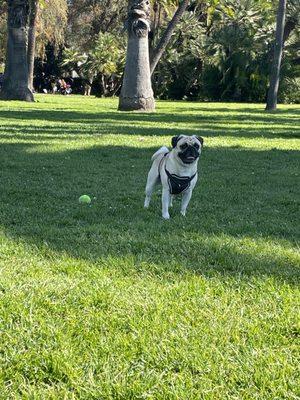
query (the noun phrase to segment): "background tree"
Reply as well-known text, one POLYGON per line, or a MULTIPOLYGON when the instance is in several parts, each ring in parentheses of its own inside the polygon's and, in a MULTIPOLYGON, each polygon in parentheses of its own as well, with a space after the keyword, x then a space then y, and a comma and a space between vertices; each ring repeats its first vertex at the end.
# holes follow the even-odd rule
MULTIPOLYGON (((275 15, 272 2, 260 0, 245 0, 235 1, 224 0, 213 3, 191 3, 181 22, 177 25, 168 47, 153 75, 153 85, 156 95, 160 98, 168 98, 219 101, 220 99, 233 101, 265 102, 267 90, 271 50, 274 32, 275 15)), ((279 97, 281 101, 299 101, 299 91, 292 91, 297 85, 299 74, 299 70, 297 66, 297 41, 299 26, 298 22, 289 37, 289 53, 282 69, 282 81, 279 97)))
POLYGON ((27 55, 28 69, 28 83, 29 89, 33 91, 34 65, 35 56, 36 38, 36 32, 38 16, 39 4, 39 0, 29 0, 29 5, 30 9, 29 16, 28 41, 27 55))
POLYGON ((114 94, 117 90, 119 86, 125 60, 125 44, 118 41, 114 35, 108 32, 106 33, 99 33, 98 37, 92 49, 86 53, 80 53, 73 48, 67 49, 64 52, 62 66, 71 74, 74 70, 77 75, 83 79, 85 89, 83 94, 90 95, 92 84, 96 81, 100 87, 100 95, 105 96, 114 94))
POLYGON ((100 33, 110 33, 119 37, 122 42, 121 34, 124 20, 126 19, 128 2, 127 0, 104 0, 100 1, 90 0, 73 0, 68 3, 68 29, 66 33, 66 43, 69 48, 75 47, 78 52, 87 52, 94 47, 100 33))
POLYGON ((173 33, 177 25, 185 11, 190 2, 190 0, 182 0, 179 5, 175 12, 173 17, 169 23, 164 33, 158 43, 152 54, 150 68, 151 75, 153 74, 154 70, 155 69, 165 50, 171 39, 173 33))
POLYGON ((29 13, 29 0, 8 0, 7 21, 7 46, 5 70, 3 84, 0 95, 1 99, 8 100, 17 100, 32 101, 34 100, 32 92, 28 86, 28 72, 27 53, 28 35, 29 13))
POLYGON ((36 56, 43 57, 45 53, 46 46, 50 44, 57 50, 61 48, 65 43, 66 34, 68 22, 68 4, 67 0, 38 0, 39 2, 40 12, 38 13, 37 28, 37 35, 36 39, 37 43, 36 50, 36 56))
POLYGON ((123 22, 126 17, 127 5, 127 0, 105 0, 101 1, 87 0, 74 0, 68 3, 68 29, 66 30, 65 43, 67 49, 64 53, 62 65, 63 67, 62 72, 71 73, 72 63, 68 63, 68 60, 72 60, 72 54, 76 55, 75 58, 79 56, 80 69, 74 68, 78 76, 77 80, 79 83, 78 87, 74 89, 81 93, 90 94, 93 85, 93 92, 97 95, 101 96, 106 95, 114 95, 120 87, 121 76, 124 68, 124 51, 125 41, 122 34, 122 30, 123 22), (90 70, 86 67, 91 64, 87 60, 94 60, 96 56, 95 68, 90 70), (114 66, 114 72, 110 72, 111 68, 107 68, 111 61, 114 66), (100 47, 102 50, 103 57, 99 54, 100 47), (108 58, 109 62, 105 63, 103 58, 108 58), (80 64, 83 57, 85 64, 80 64), (112 51, 110 55, 110 47, 112 51))
POLYGON ((150 0, 129 0, 128 9, 128 16, 126 24, 128 35, 127 55, 122 88, 119 100, 119 110, 124 111, 130 110, 151 111, 155 110, 155 105, 151 81, 149 57, 149 49, 148 34, 150 30, 150 0))
MULTIPOLYGON (((67 0, 52 0, 51 2, 48 0, 29 0, 29 17, 28 30, 27 53, 28 75, 28 84, 31 90, 33 89, 34 65, 36 60, 38 59, 42 61, 46 55, 46 49, 50 44, 52 49, 57 52, 60 49, 64 42, 66 25, 67 25, 67 0)), ((5 7, 6 1, 0 0, 0 10, 4 11, 0 15, 0 39, 3 38, 3 41, 0 41, 0 73, 1 71, 1 62, 5 63, 5 53, 1 45, 3 44, 6 33, 7 16, 5 12, 5 7)))
MULTIPOLYGON (((273 57, 277 6, 273 0, 190 0, 189 4, 179 21, 173 27, 169 42, 152 76, 152 85, 156 96, 160 98, 220 101, 232 101, 265 102, 273 57)), ((36 23, 35 65, 34 80, 35 90, 51 89, 55 81, 64 76, 72 86, 73 93, 83 93, 83 85, 87 88, 86 94, 93 88, 93 94, 100 96, 111 96, 119 93, 124 62, 124 53, 125 39, 122 31, 123 23, 127 15, 128 0, 39 0, 39 11, 36 23), (85 60, 77 77, 70 64, 63 64, 69 57, 69 53, 85 60), (89 71, 86 66, 94 66, 89 71)), ((300 0, 288 0, 283 38, 284 42, 284 56, 281 63, 278 102, 300 102, 300 34, 299 30, 300 8, 300 0)), ((151 26, 149 34, 150 61, 164 38, 176 11, 183 4, 181 0, 152 0, 153 10, 148 20, 151 26)), ((5 50, 3 44, 7 35, 6 14, 6 0, 0 0, 0 87, 5 57, 5 50)))
POLYGON ((287 4, 287 11, 284 35, 284 57, 282 61, 281 72, 281 77, 278 100, 285 103, 300 103, 300 2, 297 0, 289 0, 287 4))
POLYGON ((1 74, 4 70, 5 55, 6 47, 7 27, 7 17, 6 19, 7 13, 7 5, 6 1, 2 0, 0 0, 0 72, 1 74))
POLYGON ((47 81, 53 80, 60 77, 60 69, 59 65, 61 61, 61 55, 65 44, 68 19, 68 7, 67 0, 39 0, 39 6, 36 29, 36 37, 35 54, 35 66, 36 72, 35 77, 40 79, 35 79, 35 88, 37 91, 37 86, 47 86, 43 79, 47 81))
POLYGON ((279 84, 280 73, 282 54, 283 51, 285 22, 286 8, 286 0, 279 0, 279 3, 277 15, 276 31, 274 49, 274 53, 271 72, 270 81, 270 87, 268 93, 267 101, 266 110, 276 110, 277 104, 277 100, 279 84))

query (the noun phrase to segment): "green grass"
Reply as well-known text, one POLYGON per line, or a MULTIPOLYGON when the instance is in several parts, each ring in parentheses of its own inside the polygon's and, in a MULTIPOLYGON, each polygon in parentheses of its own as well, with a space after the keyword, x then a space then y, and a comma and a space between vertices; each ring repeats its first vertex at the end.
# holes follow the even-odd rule
POLYGON ((0 399, 89 399, 241 400, 267 400, 300 399, 300 319, 299 194, 300 106, 280 106, 278 112, 266 115, 262 105, 209 103, 159 102, 156 114, 118 113, 116 100, 87 99, 82 97, 38 96, 38 103, 0 102, 0 399), (205 148, 200 162, 201 178, 195 190, 186 218, 179 216, 179 201, 175 202, 170 221, 161 220, 160 195, 158 191, 149 210, 143 210, 144 187, 152 153, 161 145, 169 145, 172 135, 182 134, 201 134, 205 139, 205 148), (86 193, 94 199, 91 207, 78 204, 79 196, 86 193))

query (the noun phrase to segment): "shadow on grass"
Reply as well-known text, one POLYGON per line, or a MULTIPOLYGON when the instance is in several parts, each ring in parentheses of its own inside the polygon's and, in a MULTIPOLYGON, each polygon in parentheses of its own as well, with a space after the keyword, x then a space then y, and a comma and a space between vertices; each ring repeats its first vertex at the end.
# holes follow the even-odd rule
POLYGON ((152 264, 160 268, 181 271, 188 269, 201 274, 260 275, 272 276, 294 283, 299 282, 300 271, 295 254, 292 249, 299 233, 297 215, 297 186, 299 153, 295 151, 254 151, 241 148, 206 148, 201 161, 201 179, 195 191, 186 220, 178 215, 179 203, 175 204, 171 221, 162 221, 160 217, 160 196, 156 194, 151 208, 145 212, 142 207, 145 181, 153 149, 109 146, 54 153, 40 152, 31 144, 2 144, 0 151, 1 169, 0 181, 1 191, 1 224, 8 236, 22 240, 39 248, 69 255, 76 258, 94 261, 110 258, 131 257, 137 268, 147 268, 152 264), (93 204, 89 206, 78 205, 78 196, 88 192, 93 198, 93 204))
POLYGON ((293 107, 289 106, 288 108, 279 108, 275 111, 265 112, 265 105, 263 104, 252 107, 241 107, 241 103, 232 103, 228 102, 226 108, 222 107, 215 107, 216 103, 203 103, 198 103, 199 105, 195 107, 190 107, 191 103, 185 103, 189 105, 187 108, 181 107, 176 107, 176 112, 185 112, 189 111, 192 112, 203 111, 208 112, 206 111, 226 113, 234 112, 244 114, 242 113, 249 114, 254 114, 258 115, 265 116, 272 119, 278 115, 283 115, 288 114, 300 118, 300 111, 299 107, 293 107))
MULTIPOLYGON (((300 136, 300 129, 297 123, 299 114, 290 114, 286 117, 260 113, 252 109, 252 113, 242 109, 231 111, 235 114, 230 114, 230 109, 212 109, 212 112, 227 111, 228 115, 217 114, 209 115, 201 115, 201 108, 197 108, 198 114, 190 114, 187 109, 185 114, 177 113, 162 113, 148 115, 135 113, 107 112, 100 111, 96 113, 73 111, 30 110, 26 111, 0 111, 0 118, 7 118, 24 122, 28 121, 28 125, 12 124, 0 129, 11 132, 31 134, 44 132, 59 135, 68 133, 73 134, 105 133, 135 135, 163 135, 182 134, 188 131, 189 134, 197 134, 201 133, 207 136, 228 136, 253 138, 258 137, 283 138, 288 139, 300 136), (29 126, 31 120, 36 120, 51 123, 57 123, 52 126, 47 125, 29 126), (155 124, 170 124, 170 127, 156 127, 155 124), (173 123, 184 124, 184 126, 174 126, 173 123), (77 125, 73 127, 68 126, 71 122, 77 125), (154 125, 144 126, 143 122, 154 125)), ((203 108, 207 112, 209 108, 203 108)))

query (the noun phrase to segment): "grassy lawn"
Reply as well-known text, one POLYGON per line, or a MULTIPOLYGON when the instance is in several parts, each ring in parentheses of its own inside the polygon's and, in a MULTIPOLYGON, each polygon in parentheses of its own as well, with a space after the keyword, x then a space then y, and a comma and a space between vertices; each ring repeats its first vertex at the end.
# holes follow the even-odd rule
POLYGON ((0 103, 0 399, 108 399, 221 400, 258 399, 265 400, 300 399, 300 319, 299 194, 300 106, 280 106, 278 112, 266 115, 262 105, 209 103, 158 102, 156 114, 151 115, 116 112, 117 100, 39 95, 36 104, 0 103), (169 145, 172 135, 182 134, 201 134, 205 139, 205 148, 200 162, 201 178, 195 190, 186 218, 179 216, 179 201, 175 202, 169 222, 161 220, 160 195, 158 190, 148 211, 143 210, 144 188, 152 154, 161 145, 169 145), (93 199, 92 206, 78 205, 78 197, 87 192, 93 199))

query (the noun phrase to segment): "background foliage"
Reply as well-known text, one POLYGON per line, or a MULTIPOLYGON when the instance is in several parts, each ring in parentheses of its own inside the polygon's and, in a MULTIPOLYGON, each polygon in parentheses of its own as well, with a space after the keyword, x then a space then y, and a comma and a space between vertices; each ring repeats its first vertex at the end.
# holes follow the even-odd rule
MULTIPOLYGON (((192 1, 181 22, 177 27, 171 42, 153 75, 153 84, 156 96, 165 99, 188 99, 214 101, 236 101, 265 102, 269 72, 272 59, 277 1, 265 0, 220 0, 200 1, 192 1)), ((42 89, 46 84, 63 76, 68 77, 75 70, 78 82, 89 82, 93 87, 94 94, 109 96, 117 94, 120 87, 124 63, 126 44, 126 35, 124 30, 127 8, 127 0, 54 0, 50 2, 44 2, 40 10, 37 33, 36 89, 42 89)), ((281 102, 300 102, 300 33, 299 26, 300 4, 299 0, 288 0, 287 20, 285 30, 285 45, 279 98, 281 102)), ((149 40, 151 54, 178 5, 178 1, 172 0, 153 1, 152 30, 149 40)), ((5 53, 4 49, 6 28, 5 15, 5 0, 0 0, 0 63, 4 63, 5 53)), ((80 84, 76 90, 82 90, 80 84)))

